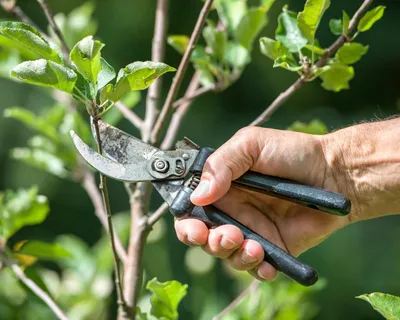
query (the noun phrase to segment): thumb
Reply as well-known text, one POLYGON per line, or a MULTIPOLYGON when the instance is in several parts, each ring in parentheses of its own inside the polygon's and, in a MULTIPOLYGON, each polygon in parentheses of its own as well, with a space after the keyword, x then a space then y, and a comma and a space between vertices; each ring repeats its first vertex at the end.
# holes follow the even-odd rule
POLYGON ((258 157, 259 153, 259 144, 255 132, 260 128, 252 127, 247 127, 240 130, 229 140, 212 154, 207 160, 204 166, 200 183, 191 196, 191 201, 196 205, 202 206, 210 204, 216 201, 228 192, 231 185, 231 181, 238 178, 251 168, 258 157))

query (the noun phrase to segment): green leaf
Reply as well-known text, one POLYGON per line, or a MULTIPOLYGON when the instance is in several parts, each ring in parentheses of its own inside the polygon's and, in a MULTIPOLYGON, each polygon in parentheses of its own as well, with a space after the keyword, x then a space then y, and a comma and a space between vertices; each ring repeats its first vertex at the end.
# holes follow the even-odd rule
POLYGON ((337 60, 341 63, 346 64, 352 64, 360 60, 361 57, 368 52, 368 46, 363 46, 363 45, 359 43, 352 42, 350 43, 345 43, 337 52, 335 56, 337 60))
POLYGON ((206 52, 205 47, 197 44, 191 56, 191 60, 193 63, 200 64, 209 64, 211 61, 211 56, 206 52))
POLYGON ((148 318, 146 313, 142 313, 141 309, 138 307, 136 307, 135 318, 135 320, 148 320, 148 318))
POLYGON ((369 294, 366 294, 355 297, 364 300, 371 304, 373 308, 386 318, 386 319, 391 320, 400 320, 400 298, 389 294, 379 293, 373 293, 369 294))
POLYGON ((292 52, 298 53, 308 42, 307 38, 304 37, 297 24, 297 18, 296 13, 287 9, 287 6, 285 6, 282 13, 278 17, 278 26, 276 30, 275 37, 279 41, 292 52))
POLYGON ((216 59, 220 61, 223 60, 227 44, 227 35, 224 31, 220 30, 218 30, 213 26, 209 24, 209 25, 204 28, 203 31, 203 36, 207 44, 207 45, 211 50, 212 54, 216 59))
POLYGON ((325 52, 325 50, 321 48, 316 45, 308 44, 307 43, 304 47, 304 49, 308 50, 310 53, 315 52, 313 53, 320 56, 323 55, 325 52))
POLYGON ((102 104, 107 101, 109 96, 112 92, 114 88, 113 84, 108 84, 100 90, 99 99, 100 99, 100 103, 102 104))
POLYGON ((260 38, 260 48, 261 52, 269 58, 273 60, 277 59, 277 58, 285 55, 290 57, 291 56, 292 56, 288 49, 280 42, 266 37, 262 37, 264 38, 260 38))
POLYGON ((318 119, 314 119, 309 124, 298 121, 294 122, 291 126, 288 127, 288 130, 299 132, 307 133, 311 134, 315 134, 319 135, 326 134, 328 130, 326 126, 323 122, 318 119))
POLYGON ((331 31, 334 35, 341 35, 343 30, 343 23, 341 19, 331 19, 329 22, 329 27, 331 31))
POLYGON ((53 154, 57 152, 57 145, 51 140, 44 136, 38 135, 36 135, 31 138, 27 141, 28 146, 32 148, 36 148, 47 152, 53 154))
POLYGON ((273 67, 281 67, 290 71, 296 72, 302 70, 303 66, 299 65, 293 58, 294 57, 283 55, 285 56, 281 56, 276 59, 275 59, 273 67))
POLYGON ((69 173, 65 167, 64 161, 53 154, 48 152, 44 150, 33 148, 34 149, 24 148, 13 148, 11 154, 11 156, 15 159, 23 162, 29 165, 45 171, 61 178, 67 178, 69 175, 69 173))
POLYGON ((47 243, 40 241, 28 241, 23 244, 21 248, 18 249, 17 253, 22 254, 33 256, 45 260, 53 260, 61 258, 65 258, 70 256, 70 253, 60 245, 56 243, 47 243))
POLYGON ((343 9, 343 14, 342 19, 331 19, 329 23, 329 25, 331 32, 335 35, 347 35, 348 31, 349 21, 349 17, 345 11, 343 9))
POLYGON ((172 47, 179 53, 183 55, 186 50, 187 47, 189 42, 189 37, 185 35, 171 35, 173 36, 169 36, 167 39, 168 44, 172 47))
POLYGON ((359 32, 364 32, 368 30, 379 20, 383 17, 384 12, 386 8, 385 6, 378 6, 373 9, 369 11, 363 16, 358 24, 357 28, 359 32))
MULTIPOLYGON (((103 119, 105 122, 111 125, 115 126, 119 121, 123 119, 123 117, 120 111, 114 106, 108 111, 104 114, 103 119)), ((132 109, 139 103, 140 99, 141 96, 139 91, 131 91, 122 98, 122 102, 130 109, 132 109)))
POLYGON ((151 303, 151 314, 158 318, 165 318, 169 320, 173 320, 178 319, 178 306, 181 300, 183 299, 187 292, 187 285, 184 285, 179 282, 174 280, 162 283, 158 282, 156 278, 154 278, 147 283, 146 288, 152 292, 151 303))
POLYGON ((335 63, 321 68, 319 72, 319 75, 322 80, 322 87, 330 91, 338 92, 344 89, 349 89, 349 82, 354 76, 354 71, 353 67, 345 65, 339 63, 335 63))
POLYGON ((3 116, 16 119, 20 121, 29 127, 45 135, 55 141, 59 141, 58 133, 54 126, 45 119, 42 119, 34 114, 34 113, 26 109, 17 107, 13 107, 5 110, 3 116))
POLYGON ((0 34, 22 45, 31 51, 43 58, 57 63, 62 63, 62 59, 57 50, 50 45, 35 28, 27 24, 19 22, 13 22, 5 21, 0 23, 0 34))
POLYGON ((139 62, 134 62, 121 69, 118 75, 114 90, 109 97, 110 100, 115 102, 119 100, 128 92, 132 90, 143 90, 147 88, 160 76, 168 72, 172 72, 176 70, 176 69, 166 64, 159 62, 144 61, 146 62, 137 61, 139 62))
POLYGON ((265 27, 267 23, 266 11, 262 6, 257 8, 250 8, 247 12, 242 18, 236 30, 236 38, 239 43, 245 48, 251 50, 254 40, 260 31, 265 27))
POLYGON ((77 77, 77 79, 74 86, 72 93, 72 95, 80 101, 82 100, 86 100, 90 101, 94 100, 96 93, 96 91, 95 84, 86 78, 80 73, 76 71, 77 77))
POLYGON ((77 80, 77 74, 73 70, 51 61, 43 59, 32 61, 27 61, 20 64, 13 69, 11 75, 20 80, 32 84, 40 86, 53 88, 70 93, 72 91, 77 80))
POLYGON ((101 70, 99 74, 98 73, 97 84, 98 90, 102 89, 105 86, 111 81, 115 78, 116 74, 114 68, 110 65, 108 63, 105 59, 102 58, 100 59, 101 63, 101 70))
POLYGON ((330 0, 307 0, 305 4, 304 10, 298 14, 297 18, 298 26, 302 33, 306 38, 312 42, 314 41, 316 31, 324 13, 330 5, 330 0))
POLYGON ((216 81, 208 65, 198 64, 194 64, 194 66, 199 75, 199 80, 202 86, 207 88, 211 88, 214 87, 216 81))
POLYGON ((226 47, 224 60, 230 64, 233 68, 240 70, 244 68, 251 60, 251 58, 248 50, 236 43, 232 42, 228 42, 226 47))
POLYGON ((38 195, 38 191, 36 187, 26 190, 22 189, 16 192, 10 191, 6 191, 3 195, 4 199, 3 204, 0 208, 0 237, 8 239, 20 229, 25 226, 38 224, 42 223, 47 216, 49 209, 46 196, 38 195))
POLYGON ((347 13, 343 10, 343 17, 342 15, 343 26, 342 33, 343 35, 347 35, 348 33, 348 26, 349 28, 350 19, 347 13))
POLYGON ((219 17, 225 26, 227 26, 229 32, 233 35, 235 32, 240 22, 247 11, 247 0, 219 0, 214 2, 219 16, 219 17))
POLYGON ((83 74, 88 80, 95 84, 97 83, 97 78, 100 71, 102 67, 100 59, 101 59, 101 51, 104 46, 104 44, 97 40, 93 40, 93 36, 88 36, 80 41, 75 45, 71 51, 70 56, 71 61, 75 64, 79 72, 83 74))

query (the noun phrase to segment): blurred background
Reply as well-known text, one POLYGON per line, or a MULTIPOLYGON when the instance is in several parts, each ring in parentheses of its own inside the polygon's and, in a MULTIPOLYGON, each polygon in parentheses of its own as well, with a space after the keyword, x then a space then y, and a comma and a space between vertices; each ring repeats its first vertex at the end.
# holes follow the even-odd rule
MULTIPOLYGON (((398 215, 355 224, 337 232, 325 242, 302 255, 302 259, 316 268, 326 281, 326 286, 311 297, 319 311, 312 319, 381 319, 369 306, 353 297, 361 294, 376 291, 400 295, 400 223, 398 215)), ((367 120, 376 120, 398 113, 400 106, 399 80, 400 64, 400 43, 398 34, 400 9, 400 2, 396 0, 375 1, 387 7, 384 17, 370 31, 360 35, 357 41, 370 46, 368 53, 355 66, 355 77, 350 83, 351 89, 335 93, 323 90, 319 79, 307 85, 286 102, 265 126, 285 129, 297 120, 308 122, 318 118, 327 125, 329 131, 367 120)), ((14 106, 25 107, 38 113, 54 105, 49 91, 18 83, 2 77, 0 83, 0 190, 26 188, 37 184, 40 192, 49 198, 51 213, 45 222, 38 226, 25 228, 14 237, 13 242, 23 239, 53 240, 65 233, 82 239, 86 246, 97 245, 102 236, 102 228, 93 213, 93 208, 86 194, 78 184, 59 178, 11 159, 9 155, 12 148, 25 145, 32 132, 16 120, 3 118, 3 109, 14 106)), ((296 75, 281 69, 273 69, 271 61, 259 52, 256 45, 250 63, 240 80, 222 93, 210 93, 195 101, 179 132, 178 137, 187 136, 201 146, 217 147, 229 138, 240 128, 250 123, 273 99, 296 79, 296 75)), ((181 319, 209 319, 237 295, 241 282, 218 261, 211 258, 207 259, 196 250, 190 250, 176 240, 172 217, 166 216, 150 239, 145 252, 145 278, 157 277, 161 282, 173 279, 189 284, 188 296, 183 300, 180 310, 181 319)), ((99 25, 95 36, 106 44, 102 54, 117 70, 134 60, 150 60, 155 7, 156 1, 96 0, 93 16, 99 25)), ((169 34, 190 34, 202 4, 200 0, 170 0, 169 34)), ((328 29, 328 19, 340 17, 344 8, 351 16, 362 1, 335 0, 322 20, 318 33, 322 48, 330 45, 335 38, 328 29)), ((277 23, 276 18, 284 4, 289 4, 292 10, 300 11, 304 1, 277 0, 269 14, 269 25, 261 32, 261 36, 273 37, 277 23)), ((128 200, 123 184, 109 180, 109 189, 113 212, 120 213, 128 210, 128 200)), ((35 1, 21 0, 17 3, 43 29, 47 29, 47 21, 35 1)), ((83 3, 77 0, 63 1, 50 0, 49 4, 54 12, 68 13, 83 3)), ((181 56, 168 46, 164 63, 178 67, 181 56)), ((139 134, 127 121, 122 120, 118 127, 135 135, 139 134)), ((141 92, 142 98, 134 110, 140 115, 144 114, 145 92, 141 92)), ((0 319, 15 319, 2 309, 6 304, 0 304, 0 319)), ((164 97, 173 76, 167 74, 164 78, 164 97)), ((157 209, 161 199, 155 195, 150 209, 157 209)), ((13 18, 0 11, 0 20, 13 18)), ((264 299, 275 299, 273 291, 264 299)), ((49 268, 57 270, 57 266, 49 264, 49 268)), ((185 80, 190 79, 192 68, 185 80)))

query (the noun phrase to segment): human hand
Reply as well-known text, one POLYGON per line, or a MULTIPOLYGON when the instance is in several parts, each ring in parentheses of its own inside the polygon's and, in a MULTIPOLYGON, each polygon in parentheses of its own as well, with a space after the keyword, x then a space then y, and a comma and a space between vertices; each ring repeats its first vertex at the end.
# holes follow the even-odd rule
MULTIPOLYGON (((358 129, 350 128, 325 136, 316 136, 293 132, 253 127, 249 127, 241 130, 211 156, 207 161, 202 174, 202 182, 192 195, 191 201, 197 205, 213 204, 223 211, 290 253, 295 256, 318 244, 338 229, 352 222, 380 215, 377 210, 367 210, 368 201, 360 202, 374 190, 357 183, 354 166, 354 159, 359 159, 358 150, 351 147, 351 143, 359 144, 358 138, 363 136, 363 132, 371 130, 362 125, 358 129), (231 187, 231 181, 241 176, 246 170, 250 170, 293 180, 327 190, 344 194, 352 200, 353 206, 351 214, 347 217, 341 217, 328 214, 273 197, 249 191, 231 187)), ((186 244, 202 246, 205 251, 213 255, 227 260, 232 267, 238 270, 247 270, 255 277, 261 280, 272 280, 276 275, 276 270, 269 264, 263 260, 264 254, 262 247, 254 240, 244 240, 241 231, 232 225, 224 225, 209 231, 203 222, 193 219, 175 221, 175 228, 179 239, 186 244)))

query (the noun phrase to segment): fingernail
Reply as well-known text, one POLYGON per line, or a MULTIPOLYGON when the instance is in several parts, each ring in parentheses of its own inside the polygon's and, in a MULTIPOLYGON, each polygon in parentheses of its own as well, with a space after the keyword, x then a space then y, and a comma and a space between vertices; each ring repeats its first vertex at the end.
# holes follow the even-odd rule
POLYGON ((220 244, 223 248, 229 250, 234 248, 238 246, 239 244, 236 243, 229 239, 228 237, 224 236, 221 239, 220 244))
POLYGON ((260 267, 257 271, 258 278, 259 277, 262 279, 267 280, 261 272, 261 268, 260 267))
POLYGON ((187 238, 187 239, 189 243, 197 246, 200 246, 201 244, 192 238, 190 237, 187 238))
POLYGON ((200 181, 200 183, 194 191, 192 195, 192 196, 197 197, 201 197, 207 195, 209 192, 209 188, 210 184, 208 180, 204 180, 204 179, 200 181))
POLYGON ((241 259, 244 264, 250 264, 256 262, 258 259, 249 253, 249 252, 245 250, 242 252, 241 259))

